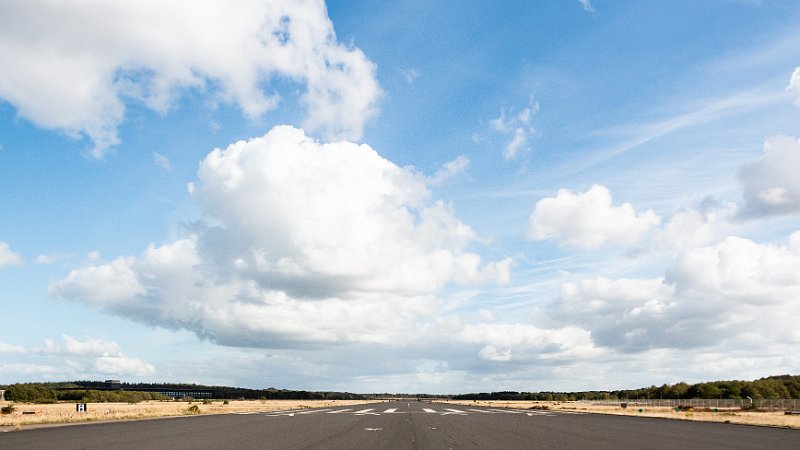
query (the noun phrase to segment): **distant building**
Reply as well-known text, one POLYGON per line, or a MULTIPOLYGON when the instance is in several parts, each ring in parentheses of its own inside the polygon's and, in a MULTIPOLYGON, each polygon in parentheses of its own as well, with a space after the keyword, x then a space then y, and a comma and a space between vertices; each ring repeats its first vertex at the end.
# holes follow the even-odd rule
POLYGON ((5 400, 4 396, 5 390, 0 390, 0 401, 5 401, 5 400))
POLYGON ((119 380, 105 380, 105 387, 111 389, 121 389, 121 381, 119 380))

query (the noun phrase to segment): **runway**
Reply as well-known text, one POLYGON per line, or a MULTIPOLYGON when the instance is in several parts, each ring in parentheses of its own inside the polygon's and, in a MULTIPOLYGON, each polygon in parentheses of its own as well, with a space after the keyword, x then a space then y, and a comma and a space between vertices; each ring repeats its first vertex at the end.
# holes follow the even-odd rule
POLYGON ((192 449, 351 449, 355 450, 394 449, 604 449, 638 448, 659 449, 799 449, 800 445, 800 430, 581 413, 543 410, 507 410, 410 401, 344 407, 185 417, 164 419, 65 426, 0 433, 0 448, 4 450, 30 449, 45 450, 105 449, 133 450, 192 449))

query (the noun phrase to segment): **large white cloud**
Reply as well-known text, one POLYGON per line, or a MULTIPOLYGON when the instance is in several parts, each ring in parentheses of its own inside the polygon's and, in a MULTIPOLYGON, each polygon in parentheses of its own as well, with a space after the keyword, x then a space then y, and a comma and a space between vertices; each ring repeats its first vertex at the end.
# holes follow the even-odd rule
POLYGON ((18 266, 23 264, 23 260, 18 254, 11 250, 9 245, 6 242, 0 241, 0 268, 7 266, 18 266))
POLYGON ((199 183, 189 185, 206 219, 186 238, 161 246, 152 246, 137 257, 122 257, 106 263, 76 269, 51 288, 56 296, 89 302, 105 310, 149 323, 188 329, 224 344, 247 346, 280 346, 294 343, 369 342, 390 343, 442 307, 435 295, 448 283, 471 285, 488 281, 507 282, 510 258, 485 264, 479 255, 467 250, 476 238, 471 228, 459 221, 448 204, 431 199, 426 177, 409 168, 398 167, 367 146, 348 143, 321 144, 304 135, 303 131, 282 125, 261 137, 212 151, 198 168, 199 183))
POLYGON ((739 174, 739 178, 743 186, 745 204, 740 213, 745 218, 795 213, 800 212, 800 177, 797 172, 800 167, 800 143, 797 139, 787 136, 777 136, 765 142, 764 147, 764 154, 760 160, 744 167, 739 174))
POLYGON ((564 285, 560 296, 553 306, 552 316, 589 330, 598 345, 626 351, 637 351, 662 348, 759 348, 800 344, 800 334, 796 326, 800 317, 800 233, 793 233, 788 246, 758 244, 747 239, 730 237, 714 245, 684 250, 677 255, 665 278, 612 280, 601 277, 564 285))
POLYGON ((530 218, 527 233, 528 239, 537 240, 554 239, 565 245, 593 249, 607 244, 631 245, 640 241, 644 235, 660 224, 660 217, 650 210, 637 214, 632 205, 627 203, 614 207, 611 193, 605 186, 595 185, 586 192, 575 194, 565 189, 560 189, 555 197, 547 197, 537 202, 530 218))
POLYGON ((211 93, 219 101, 234 102, 251 118, 275 107, 280 99, 269 81, 290 82, 306 86, 301 99, 309 110, 303 126, 331 138, 359 139, 364 122, 373 115, 380 89, 375 78, 375 67, 359 49, 338 43, 323 0, 243 0, 222 4, 208 0, 85 1, 80 3, 43 0, 11 0, 3 3, 0 24, 0 97, 13 104, 21 116, 44 128, 59 129, 76 136, 83 134, 95 141, 94 156, 101 157, 108 147, 119 142, 116 127, 124 118, 125 102, 132 98, 161 113, 167 112, 183 89, 197 89, 211 93))

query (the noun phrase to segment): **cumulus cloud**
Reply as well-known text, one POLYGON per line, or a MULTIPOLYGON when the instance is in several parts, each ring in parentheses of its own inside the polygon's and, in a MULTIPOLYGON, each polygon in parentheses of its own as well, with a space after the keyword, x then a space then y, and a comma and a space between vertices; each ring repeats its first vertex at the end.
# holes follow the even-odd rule
POLYGON ((511 259, 483 263, 481 257, 467 249, 475 240, 474 232, 457 218, 448 204, 432 199, 425 177, 382 158, 368 146, 349 143, 319 144, 294 127, 280 126, 260 137, 212 151, 199 166, 198 181, 189 187, 205 218, 188 237, 162 246, 151 245, 144 253, 77 269, 51 287, 55 296, 87 302, 107 311, 149 323, 190 330, 222 344, 259 347, 291 345, 297 343, 362 342, 390 342, 442 307, 435 294, 449 283, 468 285, 490 281, 508 282, 511 259))
POLYGON ((564 359, 595 356, 600 353, 594 345, 590 333, 586 330, 570 326, 554 329, 543 329, 530 324, 521 323, 491 324, 466 324, 460 332, 459 339, 467 343, 477 343, 484 345, 478 353, 479 357, 485 360, 497 362, 542 360, 555 358, 564 359))
POLYGON ((786 88, 786 90, 795 93, 796 97, 794 102, 796 106, 800 107, 800 67, 796 67, 794 71, 791 76, 789 84, 786 88))
POLYGON ((500 117, 493 119, 489 122, 491 130, 504 136, 510 139, 505 146, 503 152, 504 159, 509 160, 515 159, 521 151, 528 146, 530 135, 536 131, 532 125, 532 116, 539 111, 539 104, 531 97, 528 105, 516 114, 511 111, 507 112, 505 109, 501 109, 500 117))
POLYGON ((62 335, 63 343, 57 343, 49 339, 45 339, 43 351, 47 353, 80 356, 102 356, 119 355, 119 350, 118 346, 115 342, 87 337, 83 342, 77 339, 68 335, 62 335))
POLYGON ((17 346, 9 344, 2 342, 0 342, 0 353, 8 353, 6 354, 14 353, 18 353, 20 354, 29 352, 23 347, 17 346))
POLYGON ((301 100, 309 111, 302 125, 331 139, 359 139, 365 121, 373 115, 380 89, 375 78, 375 67, 358 48, 338 43, 323 0, 242 0, 224 6, 212 1, 91 1, 78 4, 43 1, 14 1, 5 2, 0 22, 0 96, 15 107, 19 115, 44 128, 57 129, 74 136, 87 135, 94 143, 93 155, 98 158, 119 141, 116 128, 124 118, 126 101, 138 101, 162 114, 167 112, 184 90, 193 89, 212 94, 217 101, 236 103, 248 117, 257 117, 276 106, 281 99, 270 85, 271 80, 286 80, 305 87, 301 100))
POLYGON ((731 203, 721 203, 711 198, 707 198, 696 207, 682 209, 671 216, 669 220, 658 233, 658 242, 671 249, 683 250, 694 248, 711 243, 724 235, 730 228, 729 218, 736 214, 736 205, 731 203))
POLYGON ((154 366, 140 359, 130 357, 121 352, 116 342, 89 337, 81 340, 68 335, 62 335, 62 341, 58 342, 46 338, 41 349, 21 347, 0 342, 0 353, 25 355, 26 361, 33 359, 43 360, 41 364, 9 364, 0 366, 0 371, 19 376, 33 374, 63 377, 67 375, 71 377, 95 377, 99 375, 112 375, 120 377, 128 377, 152 375, 155 371, 154 366))
POLYGON ((797 247, 800 234, 794 232, 787 247, 760 244, 738 237, 730 237, 714 245, 689 249, 678 254, 663 278, 614 280, 601 277, 563 284, 561 295, 553 305, 552 315, 589 331, 597 344, 623 351, 640 351, 664 348, 691 348, 702 347, 717 348, 721 345, 742 349, 775 345, 796 345, 800 343, 800 334, 795 330, 800 316, 800 252, 797 247))
POLYGON ((739 173, 739 180, 742 184, 745 203, 739 215, 742 218, 749 218, 798 213, 800 209, 800 178, 797 174, 797 169, 800 165, 800 143, 797 139, 787 136, 777 136, 765 142, 763 149, 764 153, 760 160, 742 168, 739 173))
POLYGON ((20 255, 12 251, 9 246, 6 242, 0 241, 0 268, 7 266, 19 266, 23 265, 23 260, 20 255))
POLYGON ((586 192, 575 194, 565 189, 560 189, 556 196, 542 199, 537 202, 530 218, 526 237, 532 240, 554 239, 565 245, 593 249, 606 244, 631 245, 640 241, 644 235, 660 224, 660 217, 650 210, 637 214, 632 205, 627 203, 614 207, 611 193, 605 186, 595 185, 586 192))

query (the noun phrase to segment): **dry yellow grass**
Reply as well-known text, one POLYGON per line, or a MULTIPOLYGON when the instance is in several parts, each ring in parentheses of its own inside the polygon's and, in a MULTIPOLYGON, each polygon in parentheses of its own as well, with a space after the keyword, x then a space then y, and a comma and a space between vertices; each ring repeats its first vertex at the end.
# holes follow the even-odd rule
MULTIPOLYGON (((312 408, 335 407, 368 403, 368 401, 322 400, 270 400, 230 401, 227 405, 220 400, 216 400, 209 404, 204 404, 200 401, 190 402, 154 401, 142 402, 137 404, 119 403, 88 403, 87 412, 76 412, 76 403, 36 404, 15 403, 15 412, 0 416, 0 427, 12 427, 17 428, 27 425, 68 423, 115 420, 129 420, 184 415, 189 414, 188 409, 191 405, 197 405, 200 414, 218 414, 312 408)), ((0 402, 0 406, 6 406, 12 402, 0 402)))
POLYGON ((648 417, 667 418, 681 420, 690 420, 712 422, 719 422, 754 425, 800 428, 800 415, 786 415, 783 411, 764 412, 733 410, 722 410, 718 412, 706 411, 687 411, 678 412, 668 407, 644 407, 640 413, 638 407, 631 407, 624 409, 618 406, 597 406, 582 402, 545 402, 523 401, 448 401, 448 403, 463 405, 482 406, 519 409, 546 408, 553 410, 566 410, 590 413, 648 417))

